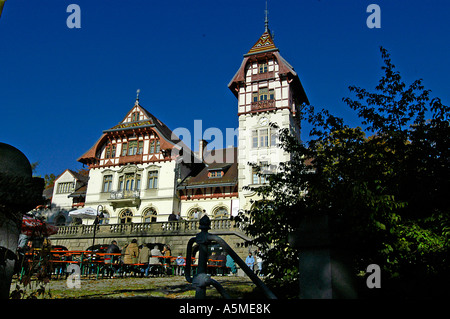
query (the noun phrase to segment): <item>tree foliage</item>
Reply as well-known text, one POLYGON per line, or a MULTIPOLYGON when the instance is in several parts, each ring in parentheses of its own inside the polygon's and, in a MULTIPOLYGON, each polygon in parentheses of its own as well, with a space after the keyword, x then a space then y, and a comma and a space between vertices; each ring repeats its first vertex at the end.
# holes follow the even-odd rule
POLYGON ((291 156, 291 161, 281 164, 277 173, 268 175, 268 184, 253 188, 262 199, 249 211, 242 213, 238 219, 249 222, 245 229, 254 239, 254 243, 265 250, 267 258, 266 265, 270 273, 269 280, 281 286, 298 278, 298 252, 287 243, 287 236, 300 222, 303 217, 312 214, 327 214, 334 222, 333 231, 345 248, 353 252, 355 273, 364 269, 371 263, 380 264, 387 279, 410 280, 414 278, 428 279, 444 275, 449 271, 449 239, 450 231, 448 193, 450 186, 450 142, 449 107, 442 104, 440 98, 430 98, 431 91, 425 89, 420 78, 407 87, 391 60, 389 53, 381 47, 384 74, 373 92, 354 86, 348 88, 354 96, 342 100, 357 113, 364 127, 349 127, 342 119, 331 114, 326 110, 316 111, 313 106, 306 106, 302 117, 312 125, 311 140, 306 144, 299 143, 287 129, 280 130, 281 145, 291 156))

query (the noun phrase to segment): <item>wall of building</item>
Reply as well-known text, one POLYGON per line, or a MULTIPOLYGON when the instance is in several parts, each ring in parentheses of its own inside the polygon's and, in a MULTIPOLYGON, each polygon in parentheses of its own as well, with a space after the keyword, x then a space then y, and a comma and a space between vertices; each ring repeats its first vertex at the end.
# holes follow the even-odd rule
POLYGON ((52 204, 53 204, 61 209, 65 209, 68 210, 72 209, 73 199, 67 196, 74 191, 77 186, 77 181, 73 175, 67 170, 61 174, 55 182, 52 199, 52 204), (68 188, 64 188, 64 191, 61 186, 66 183, 70 183, 72 187, 68 188))
MULTIPOLYGON (((272 122, 277 124, 280 128, 291 127, 292 116, 289 109, 282 109, 275 112, 271 112, 242 114, 239 118, 239 149, 238 158, 239 164, 238 168, 239 188, 239 195, 240 207, 245 210, 250 209, 251 204, 250 200, 255 200, 254 193, 248 190, 243 189, 244 186, 254 185, 252 175, 252 167, 247 163, 256 163, 267 162, 271 166, 270 168, 275 169, 279 163, 289 161, 289 156, 281 147, 271 145, 271 132, 278 135, 277 130, 272 129, 267 123, 261 123, 261 118, 266 118, 268 123, 272 122), (253 130, 260 131, 264 129, 268 130, 268 147, 253 147, 253 130)), ((275 139, 278 146, 279 142, 278 138, 275 139)), ((260 142, 258 135, 258 143, 260 142)))
POLYGON ((119 223, 119 219, 120 213, 128 208, 133 214, 132 222, 138 223, 143 221, 142 219, 146 211, 151 208, 157 212, 157 221, 166 221, 171 212, 179 209, 179 200, 175 193, 175 161, 167 161, 161 162, 141 164, 130 164, 122 166, 103 168, 92 168, 89 173, 89 180, 85 206, 89 206, 95 208, 99 205, 102 205, 104 210, 109 214, 110 218, 109 223, 119 223), (140 187, 134 200, 120 200, 111 196, 112 192, 119 191, 119 177, 127 174, 140 174, 140 187), (158 188, 148 189, 148 174, 152 171, 158 171, 158 188), (112 176, 111 186, 109 191, 104 191, 104 177, 107 175, 112 176))

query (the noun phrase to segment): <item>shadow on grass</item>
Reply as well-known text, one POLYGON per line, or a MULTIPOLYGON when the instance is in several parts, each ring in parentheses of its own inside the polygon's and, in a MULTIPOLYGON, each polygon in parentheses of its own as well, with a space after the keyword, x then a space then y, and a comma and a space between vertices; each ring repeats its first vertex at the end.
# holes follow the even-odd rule
MULTIPOLYGON (((146 288, 126 289, 121 289, 115 290, 108 292, 101 292, 93 294, 80 294, 74 298, 81 299, 98 299, 121 298, 130 298, 135 299, 135 298, 164 299, 172 299, 178 295, 181 295, 187 292, 196 290, 191 284, 181 284, 179 285, 170 286, 164 287, 146 288)), ((187 297, 191 297, 195 294, 191 294, 193 295, 187 297)))
MULTIPOLYGON (((80 289, 67 289, 64 281, 59 281, 51 282, 48 288, 51 292, 51 299, 94 299, 98 300, 115 299, 195 299, 195 287, 191 284, 181 278, 171 278, 154 280, 145 278, 141 279, 129 278, 131 279, 111 279, 82 281, 80 289)), ((247 298, 252 298, 252 293, 255 286, 252 282, 245 278, 240 278, 214 277, 224 288, 231 297, 236 299, 247 298)), ((218 299, 222 298, 218 291, 211 286, 207 288, 206 298, 211 299, 218 299)))

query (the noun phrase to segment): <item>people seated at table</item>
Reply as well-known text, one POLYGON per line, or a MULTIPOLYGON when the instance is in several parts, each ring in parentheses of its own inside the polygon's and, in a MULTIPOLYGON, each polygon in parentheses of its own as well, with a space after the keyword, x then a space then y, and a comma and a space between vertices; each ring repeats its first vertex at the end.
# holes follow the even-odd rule
POLYGON ((176 266, 177 264, 176 273, 178 275, 184 275, 184 268, 186 264, 185 258, 183 258, 181 253, 179 253, 176 259, 176 266))
POLYGON ((225 275, 227 271, 226 264, 226 254, 225 252, 221 252, 216 258, 217 262, 217 266, 219 266, 219 274, 224 275, 225 275))
POLYGON ((215 265, 216 256, 216 252, 212 252, 208 259, 208 265, 215 265))
MULTIPOLYGON (((115 253, 120 253, 121 251, 117 244, 117 241, 113 240, 106 250, 106 253, 112 253, 117 254, 115 253)), ((118 260, 118 256, 116 255, 105 255, 104 260, 105 264, 113 264, 117 262, 118 260)))
POLYGON ((157 275, 160 273, 161 262, 159 257, 157 256, 162 256, 162 254, 160 250, 158 245, 154 245, 150 252, 150 256, 148 266, 146 270, 146 275, 150 274, 157 275))
POLYGON ((149 262, 150 254, 150 250, 147 244, 143 243, 142 246, 139 251, 138 263, 141 264, 148 264, 149 262))
MULTIPOLYGON (((118 255, 105 255, 104 258, 104 262, 106 267, 106 271, 108 276, 114 276, 117 272, 119 268, 119 262, 120 256, 118 255)), ((121 251, 117 244, 117 241, 113 240, 106 250, 106 253, 114 254, 118 254, 122 252, 121 251)))
MULTIPOLYGON (((95 275, 99 277, 120 275, 120 277, 134 275, 148 276, 149 274, 156 275, 183 275, 186 264, 186 258, 182 256, 182 252, 172 257, 170 246, 165 243, 161 252, 160 245, 142 243, 140 250, 136 239, 133 240, 121 250, 118 245, 116 240, 112 240, 110 245, 102 245, 103 253, 101 250, 95 251, 85 251, 81 250, 67 251, 49 254, 51 263, 55 267, 54 275, 62 275, 68 264, 76 264, 80 266, 82 270, 82 275, 95 275)), ((231 274, 236 274, 236 266, 231 257, 224 253, 217 255, 214 251, 208 259, 208 273, 215 275, 225 275, 231 270, 231 274)), ((195 267, 190 270, 196 272, 198 259, 199 245, 194 245, 192 252, 196 258, 191 258, 191 265, 195 267)), ((52 248, 50 241, 46 240, 43 250, 49 250, 52 248)), ((41 257, 41 250, 34 255, 41 257)), ((24 269, 25 265, 20 262, 20 268, 24 269)), ((21 254, 26 254, 26 248, 21 248, 24 250, 21 254)), ((29 257, 33 260, 33 254, 29 257)))
POLYGON ((141 276, 142 276, 145 274, 146 277, 148 274, 148 267, 150 256, 150 250, 147 244, 143 243, 141 248, 139 252, 138 263, 140 266, 141 276))
POLYGON ((162 252, 160 250, 158 245, 154 245, 150 253, 151 253, 149 261, 150 266, 151 265, 161 265, 161 262, 159 257, 156 256, 162 256, 162 252))
POLYGON ((130 244, 126 247, 124 257, 124 264, 135 264, 138 262, 139 250, 136 239, 133 239, 130 244))

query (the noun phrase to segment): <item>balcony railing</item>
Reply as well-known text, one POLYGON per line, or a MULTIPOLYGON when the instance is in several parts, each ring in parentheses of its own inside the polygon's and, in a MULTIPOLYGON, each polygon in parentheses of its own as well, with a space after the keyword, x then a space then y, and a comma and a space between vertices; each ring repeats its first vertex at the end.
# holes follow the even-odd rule
MULTIPOLYGON (((190 232, 194 233, 198 231, 199 224, 199 220, 184 221, 164 222, 136 223, 114 224, 109 224, 97 225, 97 229, 96 232, 97 236, 112 234, 128 234, 126 235, 147 233, 150 235, 164 233, 164 234, 190 232)), ((79 236, 94 233, 94 225, 73 225, 71 226, 62 226, 58 227, 58 234, 51 236, 54 237, 79 236)), ((211 231, 237 231, 242 232, 239 228, 235 226, 233 221, 229 219, 213 219, 211 222, 211 231)))
POLYGON ((260 110, 267 109, 275 108, 275 100, 273 99, 271 100, 264 100, 253 102, 252 102, 251 106, 251 110, 254 111, 260 110))
POLYGON ((115 200, 128 199, 139 199, 140 197, 140 191, 138 190, 123 190, 121 191, 112 191, 111 190, 109 199, 115 200))

